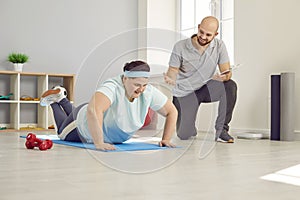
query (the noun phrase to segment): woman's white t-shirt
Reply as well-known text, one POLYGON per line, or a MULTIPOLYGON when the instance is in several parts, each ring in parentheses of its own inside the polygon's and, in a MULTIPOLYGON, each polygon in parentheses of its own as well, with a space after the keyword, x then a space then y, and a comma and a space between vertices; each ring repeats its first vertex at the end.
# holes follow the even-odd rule
MULTIPOLYGON (((138 130, 143 126, 149 107, 153 110, 156 111, 160 109, 165 105, 167 101, 167 97, 155 87, 149 84, 146 87, 146 88, 142 94, 132 102, 128 100, 125 94, 125 90, 124 86, 122 82, 122 75, 115 77, 107 80, 101 84, 97 91, 102 93, 110 99, 111 105, 108 109, 104 114, 103 125, 103 134, 104 142, 109 143, 121 143, 127 140, 138 130)), ((88 141, 86 142, 93 143, 92 138, 88 128, 87 119, 87 105, 82 107, 77 116, 76 122, 79 133, 88 141)))

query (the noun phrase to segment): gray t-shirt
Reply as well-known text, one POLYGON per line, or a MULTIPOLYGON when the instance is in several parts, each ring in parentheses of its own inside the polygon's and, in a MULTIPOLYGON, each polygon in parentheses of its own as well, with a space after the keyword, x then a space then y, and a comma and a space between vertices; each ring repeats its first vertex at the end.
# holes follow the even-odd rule
POLYGON ((175 44, 169 61, 169 66, 176 67, 182 67, 185 72, 179 71, 177 77, 175 86, 173 90, 173 95, 176 97, 181 97, 186 96, 196 90, 202 87, 215 74, 218 64, 229 62, 229 59, 225 44, 224 45, 223 41, 216 38, 214 38, 202 55, 197 50, 192 44, 192 38, 188 38, 180 41, 175 44))

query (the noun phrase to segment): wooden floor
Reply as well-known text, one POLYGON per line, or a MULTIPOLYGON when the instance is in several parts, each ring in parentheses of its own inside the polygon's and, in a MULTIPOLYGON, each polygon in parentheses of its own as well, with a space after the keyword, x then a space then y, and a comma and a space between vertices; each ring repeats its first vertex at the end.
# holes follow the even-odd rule
POLYGON ((37 199, 50 200, 66 199, 71 200, 99 200, 104 199, 115 200, 159 200, 163 199, 184 200, 206 199, 211 200, 261 200, 271 199, 275 200, 300 199, 300 187, 288 184, 268 181, 260 179, 261 176, 289 167, 300 164, 300 141, 281 142, 266 140, 243 140, 238 138, 234 144, 213 143, 200 134, 194 140, 180 141, 175 137, 174 141, 180 148, 155 151, 125 152, 102 152, 58 145, 54 145, 53 149, 45 151, 33 150, 27 150, 24 146, 25 141, 19 135, 26 135, 26 132, 9 132, 1 131, 0 136, 0 200, 33 200, 37 199))

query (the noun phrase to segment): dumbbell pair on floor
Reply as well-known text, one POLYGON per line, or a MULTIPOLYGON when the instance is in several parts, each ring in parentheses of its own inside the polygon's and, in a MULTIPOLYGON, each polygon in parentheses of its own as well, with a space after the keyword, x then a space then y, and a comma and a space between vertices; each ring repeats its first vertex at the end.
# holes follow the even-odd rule
POLYGON ((36 137, 36 135, 32 133, 30 133, 26 136, 26 140, 25 145, 27 149, 34 149, 32 148, 37 147, 42 151, 49 149, 51 149, 53 145, 53 142, 52 141, 48 139, 44 140, 42 140, 36 137))

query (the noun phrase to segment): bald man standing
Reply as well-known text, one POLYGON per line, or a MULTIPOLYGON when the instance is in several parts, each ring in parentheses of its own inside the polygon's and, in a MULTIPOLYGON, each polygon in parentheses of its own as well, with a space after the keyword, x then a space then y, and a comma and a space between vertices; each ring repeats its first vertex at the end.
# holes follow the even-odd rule
POLYGON ((180 139, 185 140, 197 135, 197 130, 195 124, 198 109, 201 103, 219 102, 218 115, 215 124, 215 140, 230 143, 234 143, 234 138, 229 133, 229 124, 232 118, 233 110, 236 102, 237 92, 237 84, 231 79, 232 73, 230 69, 230 63, 225 44, 220 40, 215 37, 218 35, 219 21, 214 16, 209 16, 204 18, 198 26, 198 33, 187 39, 181 40, 174 45, 172 53, 170 57, 168 70, 164 75, 165 82, 174 86, 173 91, 173 102, 178 111, 177 128, 177 134, 180 139))

